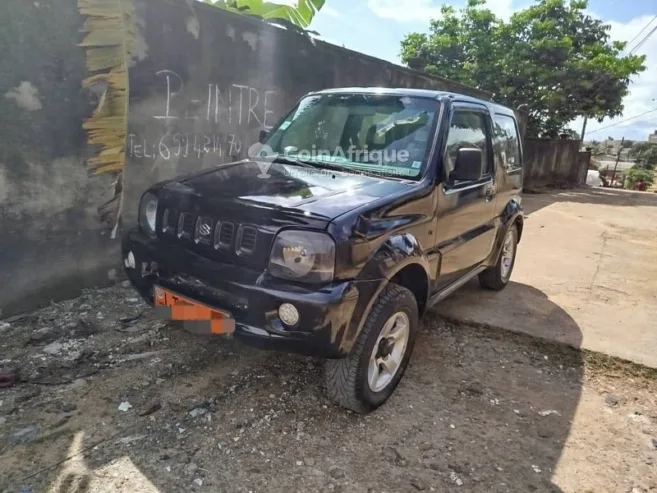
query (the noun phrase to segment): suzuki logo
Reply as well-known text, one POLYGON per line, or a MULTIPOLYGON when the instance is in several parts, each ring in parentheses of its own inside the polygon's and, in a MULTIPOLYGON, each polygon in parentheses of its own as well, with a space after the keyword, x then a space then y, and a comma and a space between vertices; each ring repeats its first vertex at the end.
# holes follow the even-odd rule
POLYGON ((199 232, 202 236, 206 236, 210 235, 211 229, 210 225, 206 223, 202 223, 199 228, 199 232))

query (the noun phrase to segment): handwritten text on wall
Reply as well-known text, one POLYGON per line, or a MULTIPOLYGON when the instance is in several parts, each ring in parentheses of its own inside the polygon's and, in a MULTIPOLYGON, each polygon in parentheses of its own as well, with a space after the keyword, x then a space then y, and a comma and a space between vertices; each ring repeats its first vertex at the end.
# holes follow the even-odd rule
POLYGON ((204 99, 190 98, 184 106, 186 109, 184 115, 176 114, 173 103, 176 98, 181 97, 184 87, 184 82, 178 74, 170 70, 162 70, 155 73, 166 85, 166 98, 160 113, 154 116, 155 119, 162 120, 189 119, 194 120, 203 119, 219 124, 225 114, 225 123, 240 125, 258 126, 270 130, 275 122, 272 107, 277 91, 269 90, 262 91, 248 85, 240 84, 233 84, 223 89, 217 84, 208 84, 204 99), (195 110, 194 114, 189 114, 188 107, 203 107, 202 113, 195 110))

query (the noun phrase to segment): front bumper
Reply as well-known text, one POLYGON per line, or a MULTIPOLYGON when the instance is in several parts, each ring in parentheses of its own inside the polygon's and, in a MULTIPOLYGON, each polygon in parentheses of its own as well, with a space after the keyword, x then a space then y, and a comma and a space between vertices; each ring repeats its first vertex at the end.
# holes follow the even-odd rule
POLYGON ((127 276, 143 298, 153 306, 153 285, 158 285, 230 314, 235 320, 235 336, 248 344, 259 347, 327 358, 339 358, 347 355, 353 343, 353 328, 359 325, 360 320, 354 320, 354 313, 360 313, 379 283, 377 280, 337 282, 315 289, 275 279, 265 273, 230 264, 226 264, 211 260, 177 245, 164 244, 143 234, 138 228, 133 228, 122 239, 122 255, 127 276), (286 327, 278 317, 278 307, 285 302, 293 304, 300 313, 299 323, 294 327, 286 327), (135 268, 125 267, 125 261, 130 251, 134 256, 135 268))

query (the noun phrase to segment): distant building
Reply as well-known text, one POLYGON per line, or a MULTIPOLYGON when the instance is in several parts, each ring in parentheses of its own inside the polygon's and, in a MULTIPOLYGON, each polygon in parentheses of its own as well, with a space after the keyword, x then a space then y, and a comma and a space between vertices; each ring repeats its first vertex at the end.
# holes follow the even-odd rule
POLYGON ((617 185, 621 184, 623 172, 633 167, 637 163, 629 161, 619 161, 617 164, 615 160, 600 160, 594 158, 593 162, 598 168, 602 175, 608 183, 612 182, 617 185), (614 175, 614 168, 616 168, 616 172, 614 175))
POLYGON ((601 151, 605 154, 609 156, 616 156, 621 150, 621 140, 607 139, 601 142, 601 151))
POLYGON ((654 133, 649 135, 648 140, 648 142, 653 143, 657 143, 657 131, 656 129, 654 133))

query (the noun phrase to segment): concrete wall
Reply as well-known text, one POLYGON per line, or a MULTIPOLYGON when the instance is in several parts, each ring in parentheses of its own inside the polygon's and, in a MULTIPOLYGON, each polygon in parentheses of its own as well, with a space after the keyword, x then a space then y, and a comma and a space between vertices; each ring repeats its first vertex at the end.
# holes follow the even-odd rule
POLYGON ((553 139, 525 138, 523 142, 524 154, 524 186, 526 190, 550 186, 573 186, 585 184, 588 165, 590 158, 590 152, 580 152, 581 143, 579 140, 553 139))
MULTIPOLYGON (((130 110, 126 165, 123 183, 123 230, 135 222, 139 196, 153 182, 245 156, 249 145, 255 142, 260 129, 270 127, 301 96, 309 91, 338 86, 387 86, 443 89, 463 92, 486 98, 490 95, 385 62, 246 17, 228 13, 200 2, 177 0, 134 0, 138 36, 130 70, 130 110)), ((77 294, 81 288, 102 284, 120 271, 119 239, 109 239, 112 224, 101 223, 97 208, 114 196, 116 175, 87 176, 86 158, 91 155, 81 123, 95 107, 94 97, 81 89, 81 81, 86 75, 84 52, 79 46, 81 21, 75 0, 5 0, 0 5, 0 184, 0 317, 77 294)))
POLYGON ((39 303, 76 294, 80 287, 108 280, 108 270, 116 263, 117 249, 107 239, 105 228, 97 219, 96 206, 104 197, 111 177, 89 179, 85 163, 86 143, 81 121, 94 106, 81 88, 81 80, 85 76, 84 53, 76 46, 81 21, 74 0, 40 0, 36 2, 21 0, 3 0, 0 5, 0 309, 5 316, 39 303))

